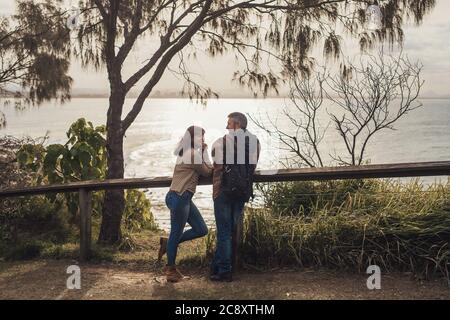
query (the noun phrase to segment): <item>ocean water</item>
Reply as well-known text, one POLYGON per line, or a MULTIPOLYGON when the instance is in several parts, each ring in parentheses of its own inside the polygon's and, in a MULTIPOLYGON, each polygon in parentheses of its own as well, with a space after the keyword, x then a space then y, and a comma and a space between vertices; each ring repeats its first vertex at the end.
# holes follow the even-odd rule
MULTIPOLYGON (((140 114, 127 132, 125 140, 126 177, 150 177, 171 175, 175 161, 173 154, 173 148, 188 126, 195 124, 204 127, 206 131, 206 142, 210 145, 225 133, 226 117, 230 112, 239 111, 251 115, 269 127, 272 122, 287 132, 294 133, 296 128, 283 116, 283 108, 293 108, 288 99, 221 99, 208 101, 206 106, 194 103, 186 99, 153 99, 147 100, 140 114)), ((396 123, 395 130, 387 130, 376 135, 367 148, 366 157, 372 164, 429 161, 450 160, 450 100, 422 99, 423 106, 407 115, 396 123)), ((105 124, 108 99, 100 98, 75 98, 63 105, 50 103, 20 111, 12 107, 1 107, 6 116, 7 126, 0 130, 0 135, 40 137, 49 134, 49 143, 61 143, 66 141, 66 132, 71 123, 82 116, 96 125, 105 124)), ((261 139, 262 147, 259 169, 269 169, 280 168, 280 160, 290 155, 276 139, 250 121, 249 129, 261 139)), ((330 160, 329 154, 341 154, 344 149, 342 140, 328 123, 328 112, 336 112, 331 105, 325 107, 319 118, 321 130, 327 129, 320 149, 325 159, 330 160)), ((164 196, 168 189, 161 189, 144 190, 152 203, 155 217, 162 228, 167 229, 169 216, 164 204, 164 196)), ((194 200, 203 214, 208 225, 212 226, 214 222, 212 211, 211 186, 199 186, 194 200)), ((126 100, 125 113, 130 110, 133 100, 126 100)), ((427 182, 445 178, 426 178, 427 182)))

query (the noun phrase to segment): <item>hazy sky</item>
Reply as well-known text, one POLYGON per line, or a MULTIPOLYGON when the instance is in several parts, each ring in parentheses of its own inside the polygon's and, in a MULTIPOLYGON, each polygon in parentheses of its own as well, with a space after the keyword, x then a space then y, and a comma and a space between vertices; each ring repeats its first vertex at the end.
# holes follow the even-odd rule
MULTIPOLYGON (((423 24, 419 26, 405 26, 405 41, 404 52, 414 59, 420 60, 424 64, 423 78, 426 82, 421 96, 450 96, 450 40, 450 1, 438 0, 435 8, 431 14, 427 16, 423 24)), ((244 90, 235 83, 231 82, 232 76, 237 67, 234 58, 231 54, 221 57, 212 59, 201 53, 197 62, 190 63, 190 69, 201 76, 201 82, 226 95, 238 95, 244 90)), ((78 62, 74 61, 71 68, 71 75, 74 79, 74 92, 87 90, 105 92, 109 89, 105 70, 98 72, 82 69, 78 62)), ((155 44, 141 42, 140 47, 135 50, 132 57, 127 61, 125 72, 132 72, 150 56, 152 50, 148 50, 155 44)), ((154 90, 177 92, 181 90, 182 82, 167 73, 154 90)), ((5 15, 12 13, 14 9, 14 0, 0 0, 0 14, 5 15)), ((355 52, 356 48, 350 46, 344 47, 345 52, 355 52)))

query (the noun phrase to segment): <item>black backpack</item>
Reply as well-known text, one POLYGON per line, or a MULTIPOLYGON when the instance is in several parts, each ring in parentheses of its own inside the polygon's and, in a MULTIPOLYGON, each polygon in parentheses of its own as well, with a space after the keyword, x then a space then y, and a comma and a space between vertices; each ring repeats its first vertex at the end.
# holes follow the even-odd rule
POLYGON ((237 164, 237 137, 234 137, 234 160, 233 164, 226 164, 226 139, 224 135, 223 140, 223 172, 221 186, 222 191, 229 200, 236 201, 242 201, 247 202, 254 197, 253 192, 253 177, 255 165, 249 165, 249 138, 245 136, 245 164, 237 164))

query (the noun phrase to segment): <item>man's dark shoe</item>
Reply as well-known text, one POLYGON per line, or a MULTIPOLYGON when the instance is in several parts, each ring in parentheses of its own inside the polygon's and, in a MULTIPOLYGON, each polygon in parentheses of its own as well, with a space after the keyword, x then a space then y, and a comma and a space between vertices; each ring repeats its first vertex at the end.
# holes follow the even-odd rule
POLYGON ((224 282, 232 282, 232 273, 230 272, 226 272, 228 273, 216 274, 212 274, 210 275, 210 279, 211 281, 224 282))

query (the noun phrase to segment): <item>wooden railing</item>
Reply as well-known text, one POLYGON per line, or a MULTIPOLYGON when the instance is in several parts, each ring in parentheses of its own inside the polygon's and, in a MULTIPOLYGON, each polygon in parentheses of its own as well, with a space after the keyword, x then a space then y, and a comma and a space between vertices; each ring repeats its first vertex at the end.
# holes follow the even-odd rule
MULTIPOLYGON (((308 168, 296 169, 264 170, 257 171, 254 178, 255 182, 271 182, 294 181, 353 179, 432 176, 450 176, 450 161, 435 162, 407 163, 337 167, 308 168)), ((90 258, 91 238, 92 191, 115 189, 160 188, 169 187, 171 183, 171 177, 158 177, 154 178, 115 179, 99 181, 84 181, 71 183, 37 186, 21 188, 0 189, 0 198, 54 193, 79 192, 80 234, 80 260, 84 261, 90 258)), ((240 233, 238 228, 233 241, 234 246, 240 241, 239 237, 240 233)), ((199 183, 203 185, 212 184, 211 179, 201 179, 199 183)))

